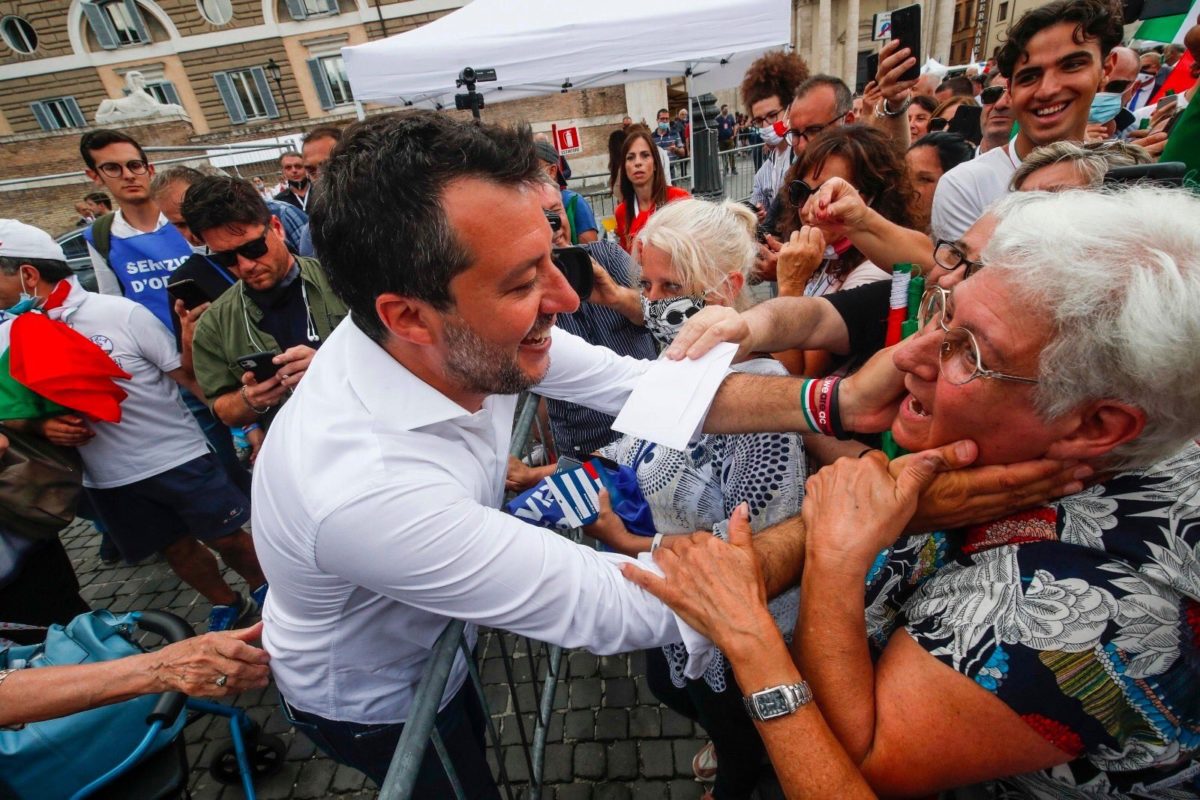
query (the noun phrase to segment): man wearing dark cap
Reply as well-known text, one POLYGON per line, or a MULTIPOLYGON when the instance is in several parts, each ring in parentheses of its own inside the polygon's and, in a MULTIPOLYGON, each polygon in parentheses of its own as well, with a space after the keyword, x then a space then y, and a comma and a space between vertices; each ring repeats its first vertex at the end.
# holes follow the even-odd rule
MULTIPOLYGON (((598 230, 594 214, 586 200, 580 194, 565 188, 561 189, 562 204, 569 222, 571 234, 570 245, 576 245, 596 242, 599 238, 598 230)), ((563 185, 559 178, 559 155, 548 141, 536 140, 535 145, 536 151, 545 171, 559 186, 563 185)))

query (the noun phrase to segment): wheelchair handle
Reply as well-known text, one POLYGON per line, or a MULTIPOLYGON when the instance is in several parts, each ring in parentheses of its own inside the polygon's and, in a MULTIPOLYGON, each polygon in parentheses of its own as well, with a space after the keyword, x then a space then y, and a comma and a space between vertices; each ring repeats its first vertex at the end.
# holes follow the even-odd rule
MULTIPOLYGON (((138 627, 161 636, 171 644, 195 636, 195 632, 185 620, 171 613, 151 610, 140 612, 138 618, 138 627)), ((164 727, 171 725, 181 712, 187 699, 186 695, 180 692, 167 692, 162 694, 151 712, 146 719, 147 725, 159 720, 164 727)))

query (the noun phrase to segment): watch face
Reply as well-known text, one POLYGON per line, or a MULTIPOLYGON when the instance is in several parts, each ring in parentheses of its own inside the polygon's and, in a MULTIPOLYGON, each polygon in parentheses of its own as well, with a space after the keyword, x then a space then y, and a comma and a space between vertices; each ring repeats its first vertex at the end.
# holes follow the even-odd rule
POLYGON ((754 700, 759 713, 764 718, 769 718, 788 714, 791 710, 782 692, 778 690, 774 690, 760 695, 755 695, 754 700))

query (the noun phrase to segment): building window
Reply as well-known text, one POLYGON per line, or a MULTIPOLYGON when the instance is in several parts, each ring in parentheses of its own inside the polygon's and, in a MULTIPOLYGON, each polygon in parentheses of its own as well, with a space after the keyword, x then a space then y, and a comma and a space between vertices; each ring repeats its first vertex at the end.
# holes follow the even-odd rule
POLYGON ((5 42, 11 49, 20 54, 30 54, 37 48, 38 40, 35 30, 25 19, 15 16, 7 16, 0 20, 0 32, 5 42))
POLYGON ((303 20, 311 17, 333 15, 339 12, 338 0, 286 0, 288 11, 291 17, 296 20, 303 20))
POLYGON ((108 50, 131 46, 146 44, 151 41, 146 25, 135 0, 106 0, 102 2, 87 0, 81 6, 101 48, 108 50))
POLYGON ((51 131, 69 128, 84 127, 86 123, 80 108, 74 97, 59 97, 35 102, 31 104, 31 108, 38 123, 42 130, 51 131))
POLYGON ((997 21, 1006 21, 1008 14, 1008 10, 1009 2, 1001 2, 998 6, 997 21))
POLYGON ((215 26, 221 26, 230 22, 234 16, 230 0, 198 0, 198 8, 201 15, 206 21, 215 26))
POLYGON ((340 54, 309 59, 308 63, 322 108, 328 110, 338 106, 351 104, 354 100, 342 56, 340 54))
POLYGON ((179 96, 173 84, 170 81, 162 80, 161 81, 147 82, 145 87, 147 92, 161 103, 166 104, 182 105, 179 96))
POLYGON ((260 66, 246 69, 226 72, 214 73, 214 79, 231 120, 235 124, 242 124, 249 121, 278 118, 279 112, 268 84, 265 72, 260 66))

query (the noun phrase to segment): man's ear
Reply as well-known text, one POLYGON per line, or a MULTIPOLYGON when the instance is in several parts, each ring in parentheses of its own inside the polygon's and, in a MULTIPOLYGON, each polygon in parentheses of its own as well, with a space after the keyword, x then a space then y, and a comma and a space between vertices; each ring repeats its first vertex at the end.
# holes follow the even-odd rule
POLYGON ((849 125, 854 123, 856 119, 856 116, 853 110, 851 110, 845 115, 844 120, 844 125, 849 125))
POLYGON ((392 293, 383 293, 376 298, 375 309, 379 319, 387 330, 399 340, 418 346, 428 346, 433 344, 440 338, 442 327, 441 316, 429 303, 403 295, 392 293))
POLYGON ((99 173, 94 169, 85 167, 85 174, 96 186, 104 188, 103 182, 99 173))
POLYGON ((1109 53, 1102 63, 1102 79, 1100 85, 1101 88, 1109 78, 1116 64, 1117 56, 1115 50, 1109 53))
POLYGON ((1112 399, 1101 399, 1090 402, 1075 412, 1077 421, 1073 429, 1048 448, 1046 456, 1054 459, 1088 461, 1103 457, 1121 445, 1137 438, 1143 432, 1146 422, 1145 412, 1138 407, 1112 399))

